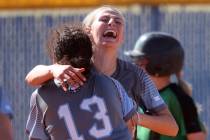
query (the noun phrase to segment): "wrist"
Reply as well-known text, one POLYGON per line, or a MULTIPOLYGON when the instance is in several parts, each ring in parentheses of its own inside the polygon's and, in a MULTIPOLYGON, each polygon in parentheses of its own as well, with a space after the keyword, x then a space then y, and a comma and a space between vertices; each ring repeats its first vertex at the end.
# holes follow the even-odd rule
POLYGON ((52 64, 54 65, 49 65, 48 68, 48 72, 50 76, 50 77, 54 77, 54 72, 55 66, 56 68, 58 64, 52 64))
POLYGON ((136 111, 136 112, 132 118, 132 121, 137 125, 141 125, 142 118, 141 120, 142 116, 142 114, 136 111))

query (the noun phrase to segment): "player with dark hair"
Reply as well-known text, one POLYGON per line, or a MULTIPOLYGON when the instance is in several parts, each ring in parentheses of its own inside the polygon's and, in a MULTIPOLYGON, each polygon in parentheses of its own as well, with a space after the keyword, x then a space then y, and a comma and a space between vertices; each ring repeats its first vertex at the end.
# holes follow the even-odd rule
POLYGON ((52 34, 47 48, 53 62, 62 65, 71 65, 77 68, 85 68, 86 70, 83 74, 87 77, 87 82, 81 87, 77 89, 72 89, 70 86, 67 91, 63 91, 59 81, 55 79, 54 80, 50 80, 39 88, 32 94, 30 104, 30 112, 27 123, 26 128, 30 140, 44 140, 48 139, 57 140, 112 140, 131 140, 131 135, 126 125, 125 121, 128 121, 133 124, 138 119, 136 115, 136 107, 133 101, 127 95, 127 94, 120 84, 115 80, 96 71, 91 62, 92 52, 92 45, 88 35, 86 33, 82 27, 78 26, 65 26, 56 31, 52 34))
POLYGON ((179 83, 173 83, 170 79, 171 75, 175 74, 179 75, 183 67, 184 61, 184 51, 179 41, 172 36, 168 34, 161 32, 149 32, 141 35, 136 44, 133 50, 124 53, 129 56, 130 56, 137 65, 142 68, 149 74, 156 85, 159 91, 162 98, 163 98, 176 121, 179 127, 179 131, 176 137, 171 137, 163 135, 158 134, 146 128, 138 127, 138 139, 143 140, 205 140, 205 134, 201 124, 199 118, 193 99, 186 92, 191 91, 186 89, 187 85, 185 81, 178 76, 179 83))
MULTIPOLYGON (((124 40, 125 19, 122 13, 117 8, 110 6, 102 6, 95 9, 88 13, 83 22, 88 30, 88 33, 93 43, 93 55, 92 60, 93 64, 97 71, 113 78, 117 80, 122 84, 129 96, 135 101, 137 105, 143 107, 152 114, 139 114, 140 119, 138 122, 139 125, 149 128, 156 132, 167 135, 171 136, 175 136, 178 131, 178 127, 174 119, 163 100, 160 96, 156 88, 148 75, 141 69, 140 69, 135 65, 129 62, 127 62, 118 58, 119 50, 124 40)), ((62 85, 66 91, 64 84, 66 80, 69 85, 75 88, 81 86, 86 82, 85 78, 81 72, 85 70, 84 68, 79 69, 74 67, 70 65, 59 65, 38 65, 31 70, 27 75, 25 80, 29 85, 36 86, 42 85, 45 82, 50 79, 57 78, 61 81, 62 85)))
POLYGON ((11 140, 13 139, 13 135, 12 124, 11 120, 13 116, 12 110, 6 99, 4 93, 3 95, 2 90, 0 86, 0 139, 3 140, 11 140))

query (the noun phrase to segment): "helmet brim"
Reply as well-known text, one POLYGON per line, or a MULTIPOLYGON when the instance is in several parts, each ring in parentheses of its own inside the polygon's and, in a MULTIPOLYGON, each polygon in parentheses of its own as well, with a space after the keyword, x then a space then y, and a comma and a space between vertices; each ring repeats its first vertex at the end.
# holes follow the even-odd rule
POLYGON ((131 57, 136 57, 143 56, 143 53, 135 50, 129 50, 131 51, 126 51, 125 50, 124 55, 131 57))

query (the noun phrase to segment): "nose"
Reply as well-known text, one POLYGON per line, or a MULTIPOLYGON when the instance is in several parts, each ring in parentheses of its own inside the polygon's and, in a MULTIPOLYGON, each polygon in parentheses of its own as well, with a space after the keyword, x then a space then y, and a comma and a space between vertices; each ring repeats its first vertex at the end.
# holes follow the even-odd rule
POLYGON ((108 23, 109 26, 113 26, 115 22, 113 18, 110 18, 109 22, 108 23))

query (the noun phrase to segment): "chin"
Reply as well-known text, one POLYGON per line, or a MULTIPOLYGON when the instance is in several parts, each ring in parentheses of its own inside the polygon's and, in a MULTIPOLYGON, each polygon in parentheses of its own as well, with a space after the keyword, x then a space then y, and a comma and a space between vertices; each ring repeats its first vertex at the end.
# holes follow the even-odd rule
POLYGON ((119 43, 108 42, 104 42, 100 45, 102 46, 111 48, 115 48, 119 46, 119 43))
POLYGON ((102 41, 101 45, 102 43, 102 45, 113 46, 118 46, 122 43, 119 43, 119 41, 115 41, 111 40, 112 41, 102 41))

